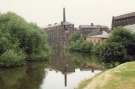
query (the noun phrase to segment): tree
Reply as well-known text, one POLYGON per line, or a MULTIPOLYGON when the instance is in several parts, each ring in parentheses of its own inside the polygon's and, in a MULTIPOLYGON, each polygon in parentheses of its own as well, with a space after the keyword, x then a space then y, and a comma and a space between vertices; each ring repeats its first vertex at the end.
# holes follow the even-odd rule
POLYGON ((73 51, 84 52, 86 52, 89 53, 87 52, 91 53, 92 47, 93 46, 92 43, 86 41, 81 35, 82 34, 75 32, 77 33, 73 33, 69 38, 69 41, 68 48, 73 51))
POLYGON ((96 51, 95 50, 96 54, 103 58, 103 61, 108 62, 124 62, 132 60, 134 60, 135 50, 135 33, 133 33, 129 31, 128 30, 121 27, 117 28, 115 28, 112 32, 110 36, 105 43, 100 45, 101 46, 97 46, 96 49, 95 47, 96 51))
POLYGON ((117 27, 119 28, 115 28, 112 33, 108 40, 107 39, 107 43, 115 42, 120 44, 125 47, 125 48, 127 51, 127 55, 132 56, 134 56, 135 52, 135 33, 132 32, 128 30, 121 27, 117 27))
POLYGON ((102 57, 104 62, 110 62, 108 63, 113 62, 123 62, 127 61, 125 58, 126 55, 127 57, 127 53, 125 47, 118 43, 112 42, 111 43, 107 43, 103 45, 102 50, 100 54, 102 57))
POLYGON ((24 63, 26 59, 31 60, 35 60, 46 59, 49 54, 49 49, 47 41, 47 37, 46 33, 41 30, 36 24, 30 23, 29 23, 23 19, 23 18, 19 16, 14 13, 10 12, 4 14, 0 14, 0 64, 4 65, 5 64, 10 62, 8 62, 9 60, 7 59, 12 59, 11 63, 10 63, 11 65, 16 64, 20 64, 16 61, 19 60, 20 60, 20 63, 22 63, 22 59, 24 63))

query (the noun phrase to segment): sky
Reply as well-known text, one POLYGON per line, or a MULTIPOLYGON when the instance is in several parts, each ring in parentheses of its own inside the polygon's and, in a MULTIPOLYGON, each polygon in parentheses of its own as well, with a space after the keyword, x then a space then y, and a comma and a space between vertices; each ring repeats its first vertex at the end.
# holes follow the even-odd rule
POLYGON ((82 25, 87 25, 91 23, 97 24, 100 25, 105 25, 110 27, 111 25, 112 16, 115 16, 127 13, 134 12, 135 12, 135 0, 0 0, 0 12, 3 13, 7 12, 9 11, 14 12, 19 15, 26 19, 29 22, 33 22, 40 26, 41 27, 45 27, 49 24, 52 24, 61 22, 63 18, 62 17, 62 13, 63 7, 66 7, 66 11, 67 21, 75 24, 75 26, 82 25))

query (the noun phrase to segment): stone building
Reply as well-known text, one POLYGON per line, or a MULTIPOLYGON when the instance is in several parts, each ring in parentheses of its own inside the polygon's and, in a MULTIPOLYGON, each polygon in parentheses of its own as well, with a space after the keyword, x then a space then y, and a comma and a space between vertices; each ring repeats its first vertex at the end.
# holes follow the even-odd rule
POLYGON ((69 35, 75 31, 74 24, 71 23, 66 21, 65 7, 64 9, 63 7, 63 21, 62 22, 58 24, 56 23, 53 25, 47 25, 49 26, 44 29, 48 34, 48 40, 51 45, 62 45, 66 44, 66 43, 68 39, 69 35))
POLYGON ((102 31, 105 31, 109 33, 110 32, 108 27, 106 26, 98 25, 94 25, 92 22, 91 25, 81 25, 79 26, 79 30, 82 36, 84 37, 96 35, 102 34, 102 31))
POLYGON ((108 27, 107 26, 97 25, 92 24, 90 25, 80 25, 79 28, 75 28, 74 26, 75 25, 71 23, 66 21, 66 17, 65 8, 63 8, 63 21, 61 23, 57 24, 58 23, 52 24, 54 25, 49 24, 48 27, 44 28, 44 29, 48 34, 48 40, 51 46, 52 45, 56 45, 60 46, 58 45, 65 46, 63 45, 67 44, 69 36, 73 33, 75 32, 79 32, 83 37, 85 37, 89 36, 102 34, 102 31, 110 32, 108 27))
POLYGON ((131 12, 133 13, 124 14, 119 16, 114 16, 112 19, 112 28, 120 26, 124 27, 128 29, 134 30, 135 28, 135 12, 131 12))
POLYGON ((90 42, 94 44, 102 44, 107 38, 108 40, 109 35, 108 32, 107 34, 103 34, 91 36, 88 36, 86 39, 87 42, 90 42))

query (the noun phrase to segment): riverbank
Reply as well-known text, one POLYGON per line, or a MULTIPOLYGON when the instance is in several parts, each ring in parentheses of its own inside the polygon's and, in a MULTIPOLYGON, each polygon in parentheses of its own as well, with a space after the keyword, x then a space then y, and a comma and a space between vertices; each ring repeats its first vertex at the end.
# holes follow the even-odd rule
POLYGON ((125 63, 118 66, 112 69, 110 69, 106 71, 99 74, 92 78, 81 82, 78 88, 76 89, 135 89, 135 62, 127 62, 129 63, 125 63))

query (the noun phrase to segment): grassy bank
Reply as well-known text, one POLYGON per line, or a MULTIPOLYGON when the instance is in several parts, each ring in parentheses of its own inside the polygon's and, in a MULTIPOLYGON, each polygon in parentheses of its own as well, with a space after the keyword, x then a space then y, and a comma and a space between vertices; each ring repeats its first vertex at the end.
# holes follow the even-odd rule
POLYGON ((91 79, 90 79, 83 81, 82 82, 77 89, 135 89, 135 62, 127 62, 129 63, 125 63, 114 68, 101 73, 101 74, 96 75, 96 76, 91 79))

